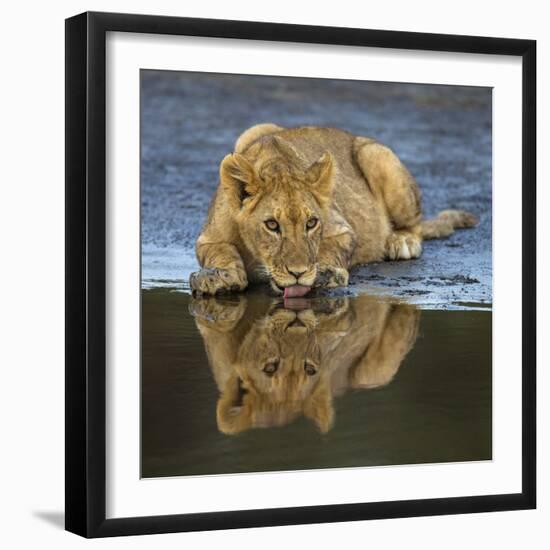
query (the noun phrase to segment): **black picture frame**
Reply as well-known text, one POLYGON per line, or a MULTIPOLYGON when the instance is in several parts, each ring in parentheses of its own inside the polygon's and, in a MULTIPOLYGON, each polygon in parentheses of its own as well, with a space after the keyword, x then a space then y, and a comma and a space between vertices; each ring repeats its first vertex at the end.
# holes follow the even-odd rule
POLYGON ((66 19, 66 530, 87 537, 96 537, 252 527, 528 509, 536 507, 536 110, 536 41, 526 40, 249 22, 89 12, 66 19), (106 465, 106 380, 105 363, 106 341, 106 209, 105 142, 106 134, 105 87, 106 83, 105 42, 108 31, 341 45, 521 56, 523 73, 522 172, 522 278, 522 492, 511 494, 351 504, 106 519, 106 465))

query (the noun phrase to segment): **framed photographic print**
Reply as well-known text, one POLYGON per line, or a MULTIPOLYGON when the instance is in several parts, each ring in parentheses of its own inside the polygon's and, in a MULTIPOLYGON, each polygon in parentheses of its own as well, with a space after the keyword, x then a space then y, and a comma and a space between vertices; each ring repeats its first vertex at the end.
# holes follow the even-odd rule
POLYGON ((85 13, 66 20, 66 529, 91 537, 526 509, 535 508, 535 89, 536 46, 534 41, 309 26, 100 13, 85 13))

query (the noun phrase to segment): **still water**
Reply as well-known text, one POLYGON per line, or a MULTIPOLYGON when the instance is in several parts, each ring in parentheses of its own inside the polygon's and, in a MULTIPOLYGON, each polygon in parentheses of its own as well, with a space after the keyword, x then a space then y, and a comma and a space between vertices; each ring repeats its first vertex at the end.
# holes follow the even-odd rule
POLYGON ((427 310, 370 296, 279 300, 252 293, 197 300, 184 293, 166 289, 142 290, 142 477, 153 477, 425 463, 490 460, 492 456, 491 312, 480 310, 457 311, 427 310))

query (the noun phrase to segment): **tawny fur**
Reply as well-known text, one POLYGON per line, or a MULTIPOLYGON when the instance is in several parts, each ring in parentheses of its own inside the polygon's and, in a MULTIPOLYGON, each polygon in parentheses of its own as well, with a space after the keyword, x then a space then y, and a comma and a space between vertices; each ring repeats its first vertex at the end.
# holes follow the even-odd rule
POLYGON ((455 210, 445 210, 432 220, 423 220, 419 188, 412 175, 391 149, 371 138, 356 136, 337 129, 310 127, 285 129, 273 124, 259 124, 244 132, 237 140, 234 153, 226 156, 220 166, 220 183, 210 206, 208 217, 196 245, 197 256, 202 269, 191 275, 190 284, 195 292, 205 294, 244 290, 250 282, 268 282, 276 293, 291 285, 336 287, 348 285, 350 267, 375 261, 413 259, 421 254, 422 240, 449 236, 456 228, 474 227, 478 221, 471 213, 455 210))
POLYGON ((333 399, 351 389, 368 389, 380 387, 390 383, 416 340, 420 311, 411 305, 384 303, 365 295, 352 300, 347 298, 317 300, 313 308, 296 311, 271 307, 268 302, 251 299, 241 294, 237 301, 221 301, 216 297, 194 300, 190 307, 204 341, 211 368, 220 393, 216 409, 218 428, 226 434, 234 434, 253 428, 285 425, 302 415, 311 419, 322 433, 329 431, 334 422, 333 399))

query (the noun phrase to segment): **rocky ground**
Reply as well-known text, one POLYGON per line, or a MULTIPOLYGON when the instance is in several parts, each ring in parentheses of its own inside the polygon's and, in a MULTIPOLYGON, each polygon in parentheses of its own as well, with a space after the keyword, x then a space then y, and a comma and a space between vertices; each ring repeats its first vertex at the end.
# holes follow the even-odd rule
POLYGON ((482 88, 324 80, 176 72, 142 71, 142 101, 141 124, 142 148, 141 181, 142 203, 142 283, 144 288, 163 286, 187 290, 188 274, 197 268, 194 245, 218 181, 218 164, 231 149, 236 138, 247 127, 260 122, 273 122, 283 126, 315 125, 339 127, 357 134, 373 136, 392 147, 409 168, 421 186, 425 214, 428 218, 446 207, 470 210, 481 219, 476 229, 459 231, 446 240, 425 242, 422 258, 412 261, 371 264, 353 270, 349 287, 332 292, 351 295, 365 291, 401 297, 426 307, 451 308, 490 307, 492 302, 492 142, 492 114, 491 89, 482 88))

